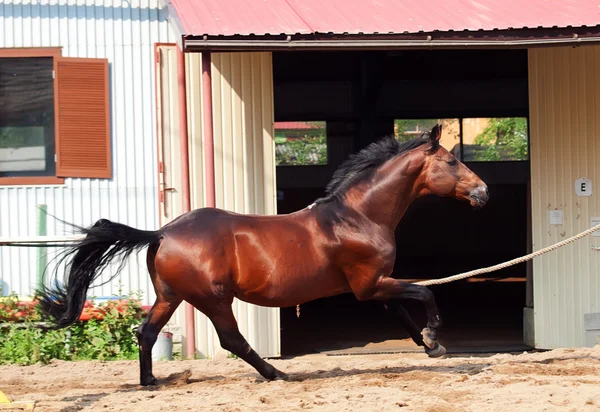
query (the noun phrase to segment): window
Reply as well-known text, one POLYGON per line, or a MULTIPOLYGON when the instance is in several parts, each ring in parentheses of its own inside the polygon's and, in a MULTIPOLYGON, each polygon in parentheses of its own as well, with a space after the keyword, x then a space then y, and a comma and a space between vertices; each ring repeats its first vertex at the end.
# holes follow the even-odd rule
POLYGON ((280 166, 315 165, 327 165, 327 152, 326 121, 294 121, 292 122, 275 122, 276 164, 280 166))
POLYGON ((449 151, 454 154, 460 154, 460 119, 451 118, 449 119, 398 119, 394 121, 394 133, 396 138, 401 141, 407 141, 419 136, 424 132, 429 132, 437 122, 442 123, 442 135, 440 139, 440 144, 449 151))
POLYGON ((487 161, 519 161, 528 160, 528 130, 527 119, 522 117, 507 117, 505 118, 468 118, 462 119, 463 123, 463 153, 464 161, 476 162, 487 161))
POLYGON ((66 177, 97 178, 111 178, 111 168, 108 93, 108 62, 104 59, 63 58, 58 48, 31 49, 27 48, 0 49, 0 185, 21 184, 43 184, 62 183, 66 177))
POLYGON ((0 111, 2 115, 0 119, 0 176, 4 177, 21 176, 54 176, 56 170, 54 160, 55 147, 54 132, 54 99, 53 76, 53 60, 50 56, 40 58, 8 58, 0 59, 0 111))
POLYGON ((407 141, 413 139, 418 136, 424 132, 429 132, 438 121, 438 119, 397 119, 394 123, 394 133, 396 138, 401 141, 407 141))
POLYGON ((428 131, 439 121, 442 125, 441 145, 458 158, 466 162, 513 161, 523 161, 528 160, 528 122, 526 117, 505 117, 501 118, 468 118, 446 119, 395 119, 394 124, 395 137, 403 141, 416 137, 424 131, 428 131))

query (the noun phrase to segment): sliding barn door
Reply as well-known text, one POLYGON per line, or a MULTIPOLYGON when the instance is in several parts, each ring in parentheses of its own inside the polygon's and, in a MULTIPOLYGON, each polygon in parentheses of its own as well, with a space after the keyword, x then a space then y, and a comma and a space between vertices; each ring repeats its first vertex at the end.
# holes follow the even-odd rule
MULTIPOLYGON (((221 53, 212 55, 212 76, 216 203, 216 207, 236 212, 271 215, 276 213, 275 150, 273 124, 273 95, 272 62, 270 53, 221 53)), ((180 178, 179 158, 176 53, 175 45, 158 46, 161 62, 158 68, 157 85, 159 116, 159 156, 163 161, 161 223, 169 221, 181 213, 181 202, 178 185, 180 178)), ((201 54, 187 53, 186 58, 186 88, 188 111, 188 127, 190 164, 191 208, 195 209, 206 206, 205 179, 203 153, 201 54)), ((241 332, 257 352, 264 357, 280 356, 280 321, 278 308, 266 308, 244 303, 235 299, 234 312, 241 332)), ((196 311, 196 343, 198 356, 211 357, 226 355, 210 322, 204 315, 196 311)), ((185 335, 184 305, 180 306, 173 318, 185 335)))

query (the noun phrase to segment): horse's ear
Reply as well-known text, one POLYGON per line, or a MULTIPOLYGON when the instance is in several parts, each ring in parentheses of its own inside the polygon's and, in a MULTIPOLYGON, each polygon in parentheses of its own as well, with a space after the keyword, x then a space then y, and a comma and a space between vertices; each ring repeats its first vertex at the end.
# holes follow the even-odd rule
POLYGON ((435 124, 430 133, 430 141, 434 141, 438 140, 439 141, 441 137, 442 133, 442 125, 438 123, 435 124))

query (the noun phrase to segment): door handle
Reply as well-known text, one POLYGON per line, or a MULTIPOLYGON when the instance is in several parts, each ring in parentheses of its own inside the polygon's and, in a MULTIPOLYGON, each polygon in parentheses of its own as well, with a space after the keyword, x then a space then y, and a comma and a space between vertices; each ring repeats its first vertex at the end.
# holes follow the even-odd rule
POLYGON ((175 192, 176 190, 176 188, 172 187, 165 187, 165 183, 163 182, 162 181, 159 185, 160 187, 160 191, 163 192, 171 191, 175 192))

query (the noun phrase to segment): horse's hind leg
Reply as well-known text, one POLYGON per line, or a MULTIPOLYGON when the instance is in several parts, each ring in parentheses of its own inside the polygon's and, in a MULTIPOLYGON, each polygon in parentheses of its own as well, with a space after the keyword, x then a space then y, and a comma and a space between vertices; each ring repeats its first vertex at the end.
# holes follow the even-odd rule
POLYGON ((421 331, 412 318, 406 309, 399 301, 396 300, 384 301, 384 306, 388 312, 402 324, 413 340, 418 346, 426 346, 423 340, 423 336, 421 335, 421 331))
POLYGON ((163 328, 182 301, 182 299, 174 295, 168 287, 157 275, 153 262, 155 254, 155 250, 151 248, 148 254, 148 267, 157 297, 155 303, 137 331, 137 337, 139 346, 140 376, 140 384, 144 386, 156 384, 156 379, 153 375, 152 370, 152 363, 151 352, 160 331, 163 328))
MULTIPOLYGON (((252 348, 240 332, 231 307, 232 299, 227 299, 227 301, 223 301, 211 306, 211 311, 202 311, 209 317, 215 328, 219 338, 222 347, 245 361, 256 369, 265 379, 272 380, 276 380, 281 379, 285 380, 289 377, 284 373, 278 370, 261 358, 252 348)), ((206 304, 201 305, 206 307, 206 304)))
POLYGON ((143 322, 137 330, 137 335, 140 352, 139 356, 140 364, 140 384, 145 386, 156 384, 156 379, 153 375, 152 370, 152 363, 151 352, 160 331, 165 325, 181 302, 181 298, 168 299, 163 295, 157 293, 157 298, 152 308, 143 322))

